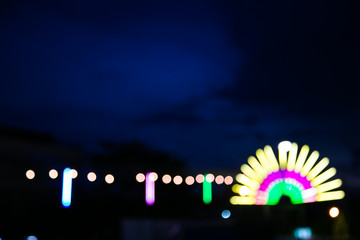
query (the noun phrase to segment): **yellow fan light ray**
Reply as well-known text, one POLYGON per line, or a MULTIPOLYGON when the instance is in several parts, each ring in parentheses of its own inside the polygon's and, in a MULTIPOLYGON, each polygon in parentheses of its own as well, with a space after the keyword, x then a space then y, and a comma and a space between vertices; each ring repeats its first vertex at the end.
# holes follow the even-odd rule
POLYGON ((272 172, 275 172, 279 170, 279 165, 276 158, 274 153, 272 149, 269 145, 268 145, 264 147, 264 151, 267 158, 269 162, 272 172))
POLYGON ((247 186, 251 189, 256 189, 256 191, 259 187, 261 185, 257 182, 251 179, 245 175, 243 174, 239 174, 237 175, 236 176, 236 181, 238 181, 238 182, 243 184, 243 185, 247 186))
POLYGON ((243 185, 235 184, 232 186, 232 191, 235 193, 239 193, 240 187, 243 185))
POLYGON ((262 179, 258 173, 252 169, 249 165, 245 164, 241 166, 241 172, 242 170, 245 174, 247 176, 251 178, 259 183, 263 182, 262 181, 262 179))
POLYGON ((291 149, 289 153, 289 156, 287 164, 287 168, 289 171, 293 171, 294 170, 296 158, 297 152, 298 147, 296 143, 292 143, 292 145, 291 149))
POLYGON ((262 179, 266 178, 267 174, 267 172, 260 164, 255 157, 251 156, 248 158, 248 162, 251 167, 255 170, 262 179))
POLYGON ((317 195, 317 201, 323 201, 338 200, 343 199, 345 195, 344 191, 340 190, 339 191, 335 191, 329 192, 321 193, 317 195))
POLYGON ((272 171, 268 160, 263 150, 262 149, 258 149, 256 152, 256 156, 257 156, 261 164, 267 173, 271 172, 272 171))
POLYGON ((317 191, 318 193, 327 192, 327 191, 332 190, 338 188, 342 185, 342 181, 340 179, 336 179, 334 180, 333 180, 329 182, 322 184, 318 186, 316 186, 317 191))
POLYGON ((272 205, 277 204, 283 195, 288 196, 293 204, 308 203, 318 201, 323 201, 338 200, 344 198, 345 194, 342 190, 332 191, 341 187, 342 183, 340 179, 331 180, 336 174, 336 169, 333 167, 326 169, 329 164, 329 159, 325 157, 318 162, 319 156, 319 152, 315 150, 308 156, 310 152, 309 146, 305 145, 299 148, 297 144, 286 141, 278 144, 278 161, 272 149, 269 145, 256 151, 256 157, 252 156, 248 157, 248 164, 243 164, 240 169, 243 172, 236 175, 235 179, 240 184, 234 184, 232 189, 236 196, 231 197, 230 202, 235 205, 272 205))
POLYGON ((244 197, 234 196, 230 198, 230 203, 234 205, 254 205, 255 201, 255 198, 253 197, 244 197))
POLYGON ((286 169, 287 161, 287 152, 283 151, 279 149, 279 162, 280 168, 281 170, 286 169))
POLYGON ((336 169, 333 167, 329 169, 324 172, 313 179, 311 183, 313 187, 315 187, 324 182, 335 175, 336 173, 336 169))
POLYGON ((329 159, 327 158, 323 158, 310 172, 306 175, 308 180, 310 181, 316 177, 322 170, 326 168, 326 167, 329 163, 329 159))
POLYGON ((252 189, 245 185, 234 184, 232 187, 232 191, 235 193, 240 194, 240 196, 255 196, 257 192, 257 190, 252 189), (247 188, 247 192, 246 194, 242 194, 241 189, 243 188, 245 187, 247 188))
POLYGON ((309 146, 305 145, 301 148, 297 161, 296 162, 295 168, 295 172, 300 172, 303 167, 305 161, 310 149, 309 150, 309 146))
POLYGON ((302 176, 306 176, 311 169, 314 165, 319 157, 319 152, 317 151, 313 151, 312 153, 305 164, 300 170, 300 172, 302 176))

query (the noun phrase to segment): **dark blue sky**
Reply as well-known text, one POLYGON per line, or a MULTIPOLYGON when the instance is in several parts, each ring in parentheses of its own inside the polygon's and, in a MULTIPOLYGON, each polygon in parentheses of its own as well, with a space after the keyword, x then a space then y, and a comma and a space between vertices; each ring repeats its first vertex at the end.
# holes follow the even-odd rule
POLYGON ((268 144, 275 147, 280 140, 287 139, 303 144, 308 144, 338 165, 349 164, 353 149, 359 149, 360 119, 358 82, 360 61, 359 4, 354 1, 283 2, 254 1, 138 1, 124 4, 117 1, 13 1, 2 3, 0 19, 0 125, 52 133, 61 141, 80 145, 90 151, 97 151, 99 140, 113 141, 142 140, 155 149, 168 151, 195 167, 237 167, 258 148, 268 144))

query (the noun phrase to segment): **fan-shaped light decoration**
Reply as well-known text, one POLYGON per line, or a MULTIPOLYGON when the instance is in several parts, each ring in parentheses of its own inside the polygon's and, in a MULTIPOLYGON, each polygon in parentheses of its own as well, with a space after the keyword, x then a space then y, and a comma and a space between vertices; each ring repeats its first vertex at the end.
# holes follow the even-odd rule
POLYGON ((334 190, 342 186, 342 181, 338 179, 327 181, 336 175, 336 169, 333 167, 325 170, 329 163, 329 159, 325 157, 318 161, 319 155, 319 151, 313 151, 309 156, 310 148, 306 145, 302 146, 298 155, 298 145, 287 141, 280 143, 278 147, 279 153, 278 161, 270 145, 256 151, 256 158, 253 156, 248 157, 248 164, 241 165, 241 173, 236 176, 236 181, 241 184, 233 184, 232 191, 238 194, 230 198, 230 202, 234 205, 277 205, 283 195, 290 198, 291 203, 295 204, 334 200, 342 199, 346 194, 340 190, 334 190))

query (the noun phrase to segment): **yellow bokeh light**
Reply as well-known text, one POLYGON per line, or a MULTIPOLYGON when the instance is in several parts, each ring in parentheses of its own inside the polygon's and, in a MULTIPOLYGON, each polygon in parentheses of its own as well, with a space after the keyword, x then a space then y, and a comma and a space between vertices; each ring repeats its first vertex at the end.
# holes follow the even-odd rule
POLYGON ((344 191, 340 190, 336 191, 334 191, 319 193, 317 196, 317 201, 325 201, 336 200, 343 199, 345 195, 344 191))
POLYGON ((168 184, 170 183, 172 179, 170 175, 166 174, 164 175, 163 175, 162 179, 163 183, 168 184))
POLYGON ((241 183, 247 186, 252 189, 256 189, 255 190, 259 189, 260 185, 259 183, 251 179, 245 175, 243 174, 237 174, 236 176, 236 180, 240 183, 241 183))
POLYGON ((175 176, 173 180, 176 185, 180 185, 181 184, 183 180, 181 176, 177 175, 178 176, 175 176))
POLYGON ((218 184, 222 184, 224 181, 224 177, 222 175, 218 175, 215 179, 215 182, 218 184))
POLYGON ((111 174, 107 174, 105 177, 105 179, 106 183, 111 184, 114 182, 114 176, 111 174))
POLYGON ((271 147, 272 146, 266 145, 264 148, 264 152, 266 156, 267 160, 268 159, 270 167, 271 167, 272 172, 274 172, 278 171, 279 167, 279 165, 277 161, 274 153, 271 147))
POLYGON ((90 182, 94 182, 96 179, 97 178, 95 173, 93 172, 89 172, 87 176, 87 178, 90 182))
POLYGON ((329 213, 330 217, 334 218, 338 217, 340 212, 338 208, 336 207, 332 207, 329 211, 329 213))
POLYGON ((269 163, 265 153, 262 149, 258 149, 256 152, 256 156, 257 156, 261 164, 261 165, 264 169, 266 171, 266 175, 272 171, 271 165, 269 163))
POLYGON ((332 177, 336 174, 336 169, 333 167, 320 174, 321 175, 319 175, 311 181, 312 186, 317 186, 326 181, 332 177))
POLYGON ((306 175, 307 179, 310 181, 318 175, 329 163, 329 159, 325 157, 306 175))
POLYGON ((32 178, 33 180, 35 176, 35 172, 33 170, 29 169, 30 170, 27 170, 25 175, 26 175, 27 178, 31 180, 32 178))
POLYGON ((145 181, 145 175, 142 173, 138 173, 136 176, 136 181, 140 183, 145 181))
POLYGON ((281 151, 279 151, 279 165, 281 170, 285 170, 286 169, 287 161, 287 152, 281 151))
POLYGON ((255 157, 251 156, 248 158, 248 162, 251 167, 263 178, 265 178, 267 176, 267 172, 264 170, 263 166, 259 163, 255 157))
POLYGON ((292 143, 289 141, 283 141, 278 144, 279 160, 280 169, 284 170, 285 169, 287 168, 287 153, 291 150, 292 146, 292 143))
POLYGON ((198 174, 195 179, 197 183, 202 183, 204 180, 204 175, 202 174, 198 174))
POLYGON ((339 179, 335 179, 335 180, 322 184, 316 187, 318 192, 320 193, 335 189, 341 186, 342 185, 342 181, 339 179))
POLYGON ((255 202, 255 198, 253 197, 244 197, 238 196, 234 196, 230 198, 230 203, 233 205, 253 205, 255 202))
MULTIPOLYGON (((305 177, 312 168, 316 162, 319 157, 319 152, 315 150, 316 151, 313 151, 309 157, 306 162, 300 170, 295 165, 295 171, 299 172, 297 171, 299 170, 301 175, 305 177)), ((300 153, 301 155, 301 152, 300 153)), ((299 157, 300 159, 300 156, 299 157)))
POLYGON ((185 182, 187 185, 191 185, 194 184, 195 181, 194 178, 195 177, 189 176, 185 178, 185 182))
POLYGON ((247 176, 256 181, 259 183, 261 183, 263 179, 248 165, 247 164, 243 164, 240 169, 241 169, 242 172, 246 174, 246 176, 247 176))
POLYGON ((49 172, 49 177, 52 179, 56 179, 58 177, 58 173, 55 169, 51 169, 49 172))
POLYGON ((239 193, 239 192, 241 185, 237 184, 234 184, 232 187, 232 191, 235 193, 239 193))
POLYGON ((287 164, 287 168, 289 171, 293 171, 295 166, 296 158, 297 154, 298 146, 296 143, 292 143, 292 145, 291 150, 290 150, 287 164))
POLYGON ((298 173, 299 172, 300 172, 303 167, 305 161, 310 149, 307 145, 304 145, 301 149, 298 157, 296 161, 295 168, 294 166, 294 171, 298 173))

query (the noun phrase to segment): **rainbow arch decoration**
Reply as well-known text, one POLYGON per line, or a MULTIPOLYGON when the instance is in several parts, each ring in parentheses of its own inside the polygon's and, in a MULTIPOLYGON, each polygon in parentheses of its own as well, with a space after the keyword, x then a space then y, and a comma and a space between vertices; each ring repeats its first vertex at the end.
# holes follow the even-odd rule
POLYGON ((336 170, 334 167, 328 168, 329 160, 326 156, 319 161, 319 152, 315 150, 310 153, 310 149, 308 145, 302 146, 298 154, 299 148, 297 144, 287 141, 283 141, 278 146, 278 160, 271 147, 267 145, 262 149, 256 150, 256 157, 252 156, 248 157, 248 164, 243 164, 240 169, 243 172, 236 175, 236 182, 232 187, 232 191, 237 195, 230 197, 230 203, 234 205, 277 205, 283 195, 289 197, 292 204, 297 204, 337 200, 344 198, 345 194, 343 190, 335 190, 342 186, 341 178, 332 180, 336 174, 336 170))

